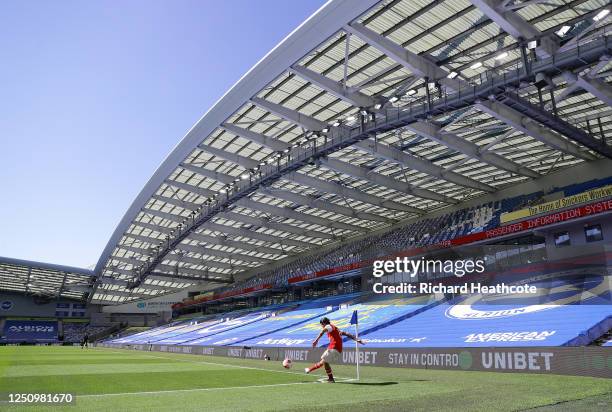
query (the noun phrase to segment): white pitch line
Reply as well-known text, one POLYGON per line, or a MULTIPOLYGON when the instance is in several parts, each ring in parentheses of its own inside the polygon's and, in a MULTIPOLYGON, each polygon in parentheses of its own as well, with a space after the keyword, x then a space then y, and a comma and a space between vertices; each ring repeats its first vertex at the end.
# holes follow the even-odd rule
POLYGON ((292 374, 304 376, 309 376, 308 374, 296 372, 275 370, 271 369, 244 366, 240 365, 226 364, 222 363, 202 361, 198 360, 184 359, 177 358, 153 355, 142 355, 145 356, 161 359, 181 361, 184 362, 200 364, 220 366, 225 367, 229 367, 243 369, 247 369, 265 371, 279 373, 288 374, 292 374))
MULTIPOLYGON (((221 362, 211 362, 196 360, 187 359, 183 359, 172 357, 152 355, 144 353, 139 353, 140 356, 147 357, 170 360, 174 360, 192 363, 196 363, 209 365, 213 365, 245 369, 258 370, 278 373, 289 374, 293 374, 303 376, 311 376, 315 377, 319 375, 312 375, 299 372, 286 371, 276 370, 264 368, 252 367, 238 365, 219 363, 221 362)), ((352 378, 335 377, 338 379, 347 380, 352 380, 352 378)), ((111 351, 114 353, 127 353, 125 352, 111 351)), ((197 356, 196 354, 191 356, 197 356)))
MULTIPOLYGON (((335 380, 340 380, 343 382, 348 382, 355 381, 358 379, 354 378, 342 378, 334 377, 335 380)), ((321 382, 322 383, 327 382, 328 379, 324 376, 319 379, 317 379, 317 382, 321 382)))
POLYGON ((238 389, 261 388, 272 387, 296 385, 300 385, 319 384, 318 380, 313 382, 304 382, 286 383, 262 385, 239 386, 227 387, 203 388, 168 390, 154 391, 132 392, 117 393, 95 394, 77 395, 77 398, 102 397, 111 396, 143 395, 160 394, 173 393, 206 391, 229 390, 238 389))
MULTIPOLYGON (((324 382, 324 377, 311 382, 300 382, 262 385, 239 386, 229 387, 203 388, 183 389, 155 391, 129 392, 120 393, 92 394, 78 395, 78 398, 90 398, 112 396, 145 395, 173 393, 206 391, 227 390, 239 389, 258 388, 298 385, 318 384, 324 382)), ((245 369, 249 369, 288 374, 292 374, 316 378, 319 375, 312 375, 303 373, 287 371, 283 371, 261 368, 202 361, 187 359, 183 359, 172 357, 159 356, 138 352, 139 356, 188 362, 192 363, 212 365, 245 369)), ((336 379, 346 382, 355 381, 355 378, 348 378, 336 377, 336 379)), ((104 352, 122 354, 133 353, 129 351, 108 351, 104 350, 104 352)))

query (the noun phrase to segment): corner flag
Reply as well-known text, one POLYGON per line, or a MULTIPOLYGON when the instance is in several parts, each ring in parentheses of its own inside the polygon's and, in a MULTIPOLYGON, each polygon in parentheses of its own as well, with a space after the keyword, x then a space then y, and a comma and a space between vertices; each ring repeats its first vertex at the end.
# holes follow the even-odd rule
POLYGON ((357 341, 359 335, 358 328, 358 315, 357 310, 354 310, 351 317, 350 323, 351 325, 355 325, 355 339, 356 337, 355 344, 355 356, 356 364, 357 380, 359 380, 359 350, 357 341))

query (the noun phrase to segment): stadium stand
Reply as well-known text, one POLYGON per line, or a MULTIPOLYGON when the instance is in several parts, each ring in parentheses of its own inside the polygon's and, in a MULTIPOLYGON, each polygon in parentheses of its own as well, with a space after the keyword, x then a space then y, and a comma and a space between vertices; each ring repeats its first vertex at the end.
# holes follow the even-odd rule
POLYGON ((337 307, 343 304, 349 304, 360 299, 362 295, 361 291, 356 293, 353 293, 338 295, 327 296, 314 299, 307 300, 300 302, 295 302, 299 305, 300 309, 305 309, 327 307, 337 307))
POLYGON ((609 280, 606 276, 555 273, 535 278, 531 283, 541 291, 537 296, 495 295, 486 299, 481 296, 459 297, 447 302, 428 295, 418 297, 392 300, 369 297, 359 302, 360 294, 348 294, 298 302, 297 307, 274 313, 275 306, 263 308, 257 312, 242 316, 232 313, 225 314, 226 319, 209 320, 195 325, 194 320, 159 328, 134 336, 108 341, 112 343, 149 343, 210 346, 227 345, 286 347, 308 347, 319 330, 318 319, 324 315, 341 328, 348 328, 352 311, 357 310, 360 315, 360 334, 370 347, 420 347, 513 346, 573 346, 586 345, 603 334, 612 327, 612 316, 610 312, 609 280))
POLYGON ((494 296, 487 299, 459 297, 452 301, 444 303, 418 315, 372 333, 364 332, 364 339, 373 342, 376 346, 389 347, 416 346, 440 347, 495 346, 578 346, 587 344, 612 327, 612 316, 610 312, 609 281, 606 277, 598 276, 578 277, 574 279, 558 278, 554 275, 548 280, 531 283, 548 293, 534 298, 511 295, 494 296), (520 299, 521 304, 511 303, 520 299))
MULTIPOLYGON (((303 309, 294 310, 276 315, 273 315, 259 321, 228 331, 210 336, 206 338, 198 340, 198 344, 215 346, 220 345, 230 345, 241 344, 251 338, 274 333, 280 330, 308 321, 317 319, 332 312, 333 309, 328 309, 324 307, 317 307, 319 308, 303 309)), ((188 341, 181 344, 188 345, 192 343, 188 341)))
POLYGON ((149 329, 144 331, 115 338, 111 341, 118 343, 146 343, 151 340, 157 340, 158 336, 171 334, 177 331, 179 331, 190 326, 193 323, 189 321, 176 321, 169 324, 149 329))
MULTIPOLYGON (((392 253, 409 249, 429 246, 500 226, 500 217, 502 213, 514 211, 534 204, 536 200, 541 198, 545 193, 541 191, 494 202, 488 202, 479 206, 466 208, 431 219, 423 219, 380 236, 370 237, 341 246, 322 256, 318 255, 302 258, 269 272, 265 272, 242 282, 238 282, 229 287, 218 289, 214 292, 220 294, 259 286, 270 285, 286 287, 292 278, 354 264, 392 253)), ((612 184, 612 177, 609 177, 547 190, 546 195, 557 193, 567 197, 590 190, 612 184)), ((198 303, 197 301, 185 301, 182 306, 198 303)))
MULTIPOLYGON (((331 322, 342 328, 347 328, 353 311, 357 310, 360 315, 360 327, 363 333, 381 328, 388 324, 415 315, 436 302, 430 297, 426 296, 417 298, 384 302, 372 301, 345 307, 326 315, 331 322)), ((242 340, 235 343, 247 346, 300 347, 309 347, 314 338, 321 329, 318 319, 304 322, 294 326, 288 326, 275 332, 261 336, 255 336, 248 340, 242 340)))
POLYGON ((271 315, 269 311, 261 310, 246 315, 235 312, 228 313, 219 318, 206 320, 200 319, 194 319, 187 321, 175 322, 168 326, 162 326, 140 333, 117 339, 110 340, 111 343, 141 344, 144 343, 178 343, 189 340, 195 343, 211 335, 239 327, 265 318, 271 315))
POLYGON ((108 330, 108 327, 102 326, 92 326, 88 324, 76 323, 72 323, 64 322, 63 327, 63 333, 64 339, 62 340, 66 343, 80 343, 83 339, 86 334, 90 339, 97 336, 104 331, 108 330))
POLYGON ((125 328, 120 330, 116 332, 109 335, 108 339, 114 339, 114 340, 129 336, 134 335, 138 333, 144 332, 149 330, 153 328, 150 327, 127 327, 125 328))
MULTIPOLYGON (((301 26, 251 70, 190 131, 156 171, 120 221, 92 270, 0 258, 1 289, 26 294, 36 305, 49 304, 58 296, 73 299, 68 305, 81 316, 93 313, 120 328, 125 324, 154 325, 174 319, 166 325, 111 338, 109 342, 123 344, 285 346, 308 346, 319 327, 316 320, 324 314, 344 328, 353 310, 360 313, 361 333, 371 347, 582 345, 594 342, 610 329, 609 285, 594 271, 576 282, 555 271, 557 279, 539 283, 551 294, 519 303, 503 293, 490 300, 449 294, 410 296, 402 301, 378 300, 364 294, 367 288, 361 272, 376 259, 401 255, 418 256, 435 249, 511 240, 503 230, 509 222, 524 222, 522 217, 508 219, 508 214, 570 196, 583 195, 588 203, 588 191, 612 184, 607 159, 611 159, 609 98, 610 32, 595 16, 609 16, 609 5, 601 0, 558 5, 539 2, 501 2, 506 15, 521 9, 522 28, 537 24, 536 36, 513 36, 489 6, 468 2, 460 7, 449 1, 419 2, 401 0, 369 5, 362 9, 332 1, 301 26), (431 33, 414 25, 428 19, 432 22, 431 33), (121 305, 117 312, 103 313, 107 305, 121 305)), ((57 340, 57 324, 39 335, 37 327, 5 322, 5 340, 36 342, 57 340)), ((542 225, 519 230, 539 247, 549 248, 552 233, 537 234, 542 225)), ((96 330, 67 324, 63 336, 68 343, 96 330)), ((612 211, 612 192, 596 199, 607 202, 603 214, 612 211)), ((572 227, 587 243, 586 227, 572 227)), ((551 256, 568 252, 551 246, 551 256)), ((432 272, 416 274, 429 280, 432 272)), ((595 239, 604 231, 594 227, 595 239)), ((449 275, 432 273, 437 280, 449 275)))
POLYGON ((174 340, 176 342, 180 340, 186 341, 190 341, 190 344, 195 345, 208 342, 210 336, 223 332, 236 329, 243 326, 260 321, 270 316, 270 312, 266 311, 259 311, 257 312, 248 314, 232 318, 232 313, 227 314, 225 320, 221 322, 212 325, 208 325, 194 331, 185 334, 174 340))
MULTIPOLYGON (((316 320, 325 313, 342 327, 354 309, 366 315, 362 320, 362 336, 372 345, 385 347, 436 346, 473 346, 586 345, 610 329, 609 297, 589 295, 569 304, 565 299, 559 304, 541 299, 531 305, 502 302, 510 297, 497 296, 495 305, 488 302, 467 303, 462 296, 446 303, 426 296, 422 304, 375 304, 364 300, 361 292, 286 303, 255 309, 254 313, 235 312, 223 313, 216 319, 196 318, 191 322, 151 331, 141 337, 137 335, 125 342, 136 343, 151 342, 187 345, 308 346, 318 326, 316 320), (474 314, 486 313, 490 315, 479 317, 474 314), (532 312, 533 305, 541 305, 532 312)), ((292 277, 361 262, 394 252, 431 245, 499 226, 501 214, 521 209, 540 203, 544 197, 555 193, 559 196, 571 196, 612 183, 612 177, 524 195, 463 209, 431 219, 424 219, 381 236, 365 238, 336 249, 322 257, 302 258, 272 272, 215 291, 214 295, 229 296, 248 288, 287 286, 292 277)), ((570 281, 559 280, 556 286, 541 284, 549 288, 563 290, 574 287, 570 281)), ((602 278, 594 277, 587 282, 601 288, 609 288, 602 278)))
MULTIPOLYGON (((250 339, 260 336, 271 334, 309 321, 318 320, 321 316, 328 315, 335 312, 341 305, 349 303, 359 299, 362 293, 356 293, 336 296, 332 296, 297 302, 293 302, 298 307, 286 311, 272 312, 273 308, 269 307, 263 308, 271 312, 270 316, 257 322, 232 330, 222 333, 213 335, 205 340, 199 340, 198 344, 213 345, 213 346, 239 344, 250 339)), ((189 346, 189 341, 181 343, 189 346)))
MULTIPOLYGON (((224 322, 220 319, 211 319, 213 320, 192 321, 186 322, 184 327, 177 328, 167 333, 157 334, 153 336, 148 336, 146 339, 146 343, 166 343, 171 344, 181 342, 183 336, 189 335, 193 332, 198 333, 196 332, 204 330, 224 322)), ((145 341, 141 340, 135 343, 144 343, 145 341)))
POLYGON ((334 306, 337 308, 340 302, 348 302, 358 297, 361 294, 348 294, 346 295, 326 297, 309 301, 272 305, 257 309, 251 313, 247 311, 235 311, 216 316, 195 318, 180 322, 175 322, 168 326, 164 326, 140 333, 117 339, 111 339, 110 343, 128 343, 132 344, 141 343, 176 344, 184 343, 191 344, 209 342, 212 336, 241 327, 241 331, 248 326, 254 326, 253 330, 261 327, 266 319, 278 325, 281 317, 271 320, 272 315, 278 314, 290 307, 300 306, 300 310, 287 312, 292 319, 303 319, 309 313, 315 313, 311 316, 331 311, 325 308, 334 306))

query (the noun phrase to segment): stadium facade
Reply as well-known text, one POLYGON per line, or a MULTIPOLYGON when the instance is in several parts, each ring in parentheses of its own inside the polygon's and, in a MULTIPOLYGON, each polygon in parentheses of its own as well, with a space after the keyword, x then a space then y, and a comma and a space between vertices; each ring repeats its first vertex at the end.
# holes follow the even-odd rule
MULTIPOLYGON (((583 346, 606 335, 612 326, 609 271, 612 230, 611 66, 612 46, 609 37, 610 4, 603 0, 576 0, 559 3, 532 1, 456 0, 332 0, 296 29, 246 73, 187 133, 148 181, 117 226, 93 271, 0 257, 0 288, 7 293, 7 315, 25 293, 54 309, 58 318, 87 318, 125 325, 135 320, 149 324, 138 311, 148 307, 153 323, 180 320, 136 335, 114 338, 108 345, 153 345, 178 348, 243 346, 284 349, 308 346, 318 317, 326 315, 341 323, 354 309, 370 315, 362 321, 363 333, 375 347, 583 346), (495 281, 534 281, 548 292, 534 301, 512 302, 508 296, 496 312, 455 296, 423 295, 398 303, 368 301, 373 258, 432 255, 446 258, 474 254, 488 257, 487 273, 495 273, 495 281), (533 306, 556 306, 549 310, 533 310, 533 306)), ((449 279, 441 273, 419 273, 416 280, 449 279)), ((385 277, 389 283, 409 280, 401 272, 385 277)))

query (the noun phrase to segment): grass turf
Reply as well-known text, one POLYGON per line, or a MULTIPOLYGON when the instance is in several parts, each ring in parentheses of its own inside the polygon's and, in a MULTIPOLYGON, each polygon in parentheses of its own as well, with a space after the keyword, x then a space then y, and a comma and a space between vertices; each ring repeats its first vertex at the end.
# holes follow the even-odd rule
POLYGON ((612 380, 608 379, 546 375, 508 374, 485 372, 445 371, 367 367, 362 368, 362 378, 359 382, 348 380, 354 376, 354 367, 334 366, 335 374, 340 378, 336 384, 330 385, 317 382, 322 375, 305 375, 300 373, 305 365, 297 363, 291 371, 286 371, 276 362, 124 350, 96 349, 81 350, 77 347, 0 347, 0 394, 24 392, 30 393, 69 392, 76 395, 76 404, 68 406, 18 406, 1 403, 0 410, 77 410, 81 411, 164 410, 198 411, 205 410, 274 410, 327 411, 332 407, 356 411, 383 410, 462 411, 523 410, 532 408, 574 410, 612 410, 612 380))

